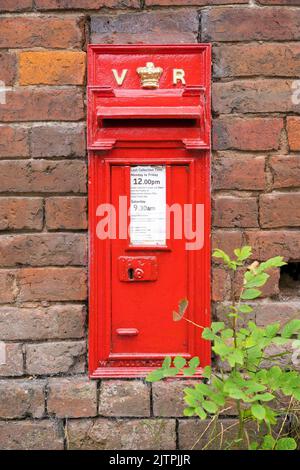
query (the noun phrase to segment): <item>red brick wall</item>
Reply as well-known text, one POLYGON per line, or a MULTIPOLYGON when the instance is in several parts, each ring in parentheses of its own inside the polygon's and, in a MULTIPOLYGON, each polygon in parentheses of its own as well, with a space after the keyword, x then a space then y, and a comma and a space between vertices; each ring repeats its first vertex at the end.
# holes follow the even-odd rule
MULTIPOLYGON (((85 51, 87 42, 164 42, 213 42, 213 112, 214 122, 212 170, 213 190, 213 245, 229 250, 243 243, 250 243, 254 248, 254 258, 261 260, 280 253, 288 260, 300 259, 300 182, 300 106, 292 102, 292 82, 300 76, 300 0, 107 0, 0 0, 0 78, 6 85, 6 104, 0 104, 0 338, 6 343, 7 361, 0 368, 0 447, 33 449, 94 448, 102 449, 121 448, 161 449, 189 448, 204 425, 182 418, 182 382, 158 383, 151 386, 139 380, 91 381, 87 379, 86 341, 87 337, 87 246, 85 118, 85 51)), ((279 317, 284 320, 296 314, 300 306, 300 297, 283 297, 278 285, 279 273, 274 272, 264 292, 264 299, 258 302, 256 317, 260 325, 279 317)), ((214 314, 221 318, 231 287, 229 278, 217 264, 213 266, 213 286, 214 314)))

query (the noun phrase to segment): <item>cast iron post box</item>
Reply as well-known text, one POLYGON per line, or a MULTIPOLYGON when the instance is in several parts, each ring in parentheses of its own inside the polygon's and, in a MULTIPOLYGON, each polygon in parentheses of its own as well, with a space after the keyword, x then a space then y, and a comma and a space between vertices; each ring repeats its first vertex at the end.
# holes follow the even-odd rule
POLYGON ((89 179, 90 290, 89 301, 89 368, 91 377, 133 377, 144 376, 151 370, 159 366, 166 355, 189 358, 199 355, 201 368, 210 362, 209 342, 202 340, 200 331, 192 322, 206 327, 210 320, 210 116, 210 84, 211 50, 208 44, 189 45, 90 45, 88 53, 88 123, 89 179), (178 309, 178 302, 185 297, 189 302, 186 318, 191 321, 173 321, 172 311, 178 309))

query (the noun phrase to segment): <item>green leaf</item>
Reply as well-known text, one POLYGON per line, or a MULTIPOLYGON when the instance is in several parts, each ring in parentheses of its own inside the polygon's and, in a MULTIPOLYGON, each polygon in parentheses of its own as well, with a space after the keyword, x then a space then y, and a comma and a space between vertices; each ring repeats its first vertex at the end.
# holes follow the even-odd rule
POLYGON ((240 304, 238 308, 238 310, 242 313, 250 313, 254 310, 253 309, 250 305, 246 304, 240 304))
POLYGON ((258 394, 253 397, 253 399, 261 401, 263 401, 267 402, 272 400, 276 397, 274 395, 268 392, 264 393, 258 394))
POLYGON ((212 255, 212 256, 216 258, 220 258, 223 259, 224 262, 229 263, 231 262, 230 258, 223 250, 219 249, 215 249, 212 255))
POLYGON ((257 450, 259 446, 258 442, 253 442, 249 444, 251 445, 250 446, 249 449, 252 450, 257 450))
POLYGON ((276 335, 280 328, 280 322, 268 325, 267 326, 265 329, 266 336, 270 338, 272 338, 276 335))
POLYGON ((192 367, 187 367, 182 370, 184 371, 182 371, 184 376, 191 376, 195 375, 195 374, 197 371, 197 369, 192 367))
POLYGON ((275 450, 296 450, 297 448, 297 443, 294 438, 288 437, 283 437, 278 440, 275 447, 275 450))
POLYGON ((289 338, 295 334, 300 330, 300 319, 293 319, 284 326, 281 333, 282 337, 287 338, 289 338))
POLYGON ((172 360, 170 356, 166 356, 162 364, 162 369, 169 368, 171 365, 172 360))
POLYGON ((195 408, 193 407, 189 407, 185 408, 183 412, 184 416, 191 417, 189 416, 194 416, 195 412, 195 408))
POLYGON ((197 357, 193 357, 189 362, 189 367, 193 368, 197 368, 199 366, 200 362, 199 357, 195 356, 197 357))
POLYGON ((163 374, 163 370, 162 369, 158 369, 151 372, 147 375, 146 380, 148 382, 153 382, 161 380, 164 376, 163 374))
POLYGON ((269 434, 265 436, 264 437, 261 448, 263 449, 261 450, 272 450, 275 444, 275 440, 271 434, 269 434))
POLYGON ((239 261, 243 261, 247 259, 251 256, 252 252, 252 250, 251 246, 244 246, 240 249, 236 249, 234 250, 234 254, 235 254, 238 260, 239 261))
POLYGON ((195 408, 195 412, 202 420, 206 419, 207 415, 203 409, 203 408, 199 406, 195 408))
POLYGON ((211 376, 212 371, 211 366, 208 366, 204 367, 202 374, 203 377, 209 379, 211 376))
POLYGON ((264 419, 266 415, 266 411, 264 407, 265 406, 263 406, 259 404, 253 404, 251 407, 251 411, 253 416, 257 419, 259 420, 263 420, 264 419))
POLYGON ((260 296, 261 295, 261 291, 257 289, 246 289, 242 292, 241 299, 245 300, 249 300, 254 299, 260 296))
POLYGON ((225 323, 223 322, 212 322, 211 327, 211 331, 212 329, 213 333, 216 333, 220 331, 225 328, 225 323))
POLYGON ((204 328, 203 332, 202 333, 202 338, 208 340, 214 340, 215 336, 211 330, 210 328, 204 328))
POLYGON ((288 264, 287 263, 283 261, 283 257, 281 256, 275 256, 277 257, 270 258, 270 259, 266 261, 261 263, 257 269, 257 272, 262 272, 266 270, 271 268, 280 267, 286 264, 288 264))
POLYGON ((236 363, 240 364, 241 366, 243 363, 244 355, 242 351, 238 349, 234 349, 232 353, 227 358, 229 363, 231 367, 234 367, 236 363))
POLYGON ((203 407, 208 413, 213 414, 217 412, 218 411, 218 407, 216 403, 215 402, 206 400, 202 404, 203 407))
MULTIPOLYGON (((248 282, 244 285, 248 288, 260 287, 264 285, 267 281, 270 276, 266 273, 261 273, 254 276, 253 276, 252 280, 246 281, 248 282)), ((245 277, 246 279, 246 276, 245 277)))
POLYGON ((170 368, 166 368, 162 369, 163 375, 163 377, 173 377, 177 375, 179 371, 177 368, 172 367, 170 368))
POLYGON ((183 357, 177 356, 176 356, 173 361, 176 368, 181 369, 186 365, 186 361, 183 357))

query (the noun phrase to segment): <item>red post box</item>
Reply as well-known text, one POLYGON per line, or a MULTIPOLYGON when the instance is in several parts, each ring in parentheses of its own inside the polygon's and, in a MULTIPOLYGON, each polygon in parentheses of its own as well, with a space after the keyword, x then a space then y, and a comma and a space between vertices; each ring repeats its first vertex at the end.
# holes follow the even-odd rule
POLYGON ((188 359, 199 355, 201 368, 210 362, 209 342, 201 340, 200 331, 190 321, 173 322, 172 311, 178 309, 178 302, 185 297, 189 300, 186 318, 204 327, 209 325, 210 317, 210 117, 210 84, 211 50, 208 44, 191 45, 90 45, 88 53, 88 115, 90 270, 89 321, 89 368, 91 378, 110 377, 134 377, 143 376, 160 365, 166 355, 180 355, 188 359))

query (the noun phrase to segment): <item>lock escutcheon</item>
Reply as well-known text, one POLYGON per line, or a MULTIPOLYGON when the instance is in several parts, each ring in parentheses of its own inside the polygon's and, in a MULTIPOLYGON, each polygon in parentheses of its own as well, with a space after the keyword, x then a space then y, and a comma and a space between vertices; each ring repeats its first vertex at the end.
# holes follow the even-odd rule
POLYGON ((144 270, 140 268, 136 268, 134 271, 134 278, 137 279, 143 279, 144 275, 144 270))

